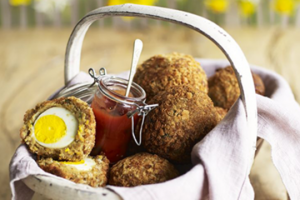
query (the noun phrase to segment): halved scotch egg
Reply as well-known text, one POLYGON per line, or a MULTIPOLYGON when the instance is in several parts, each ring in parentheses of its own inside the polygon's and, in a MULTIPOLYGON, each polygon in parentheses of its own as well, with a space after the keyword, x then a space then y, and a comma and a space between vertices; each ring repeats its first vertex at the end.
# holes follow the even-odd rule
POLYGON ((108 179, 107 178, 109 167, 109 160, 104 156, 100 155, 93 158, 89 156, 80 161, 75 162, 65 161, 56 161, 51 158, 41 159, 37 160, 38 165, 45 171, 50 173, 72 181, 76 183, 87 184, 93 187, 102 187, 106 185, 108 179))
POLYGON ((62 98, 46 101, 39 104, 33 109, 27 111, 24 117, 24 124, 20 131, 20 136, 27 145, 32 153, 34 153, 41 157, 51 157, 57 160, 63 160, 76 161, 81 160, 86 157, 91 151, 95 142, 95 118, 92 110, 86 102, 74 97, 69 97, 65 98, 62 98))

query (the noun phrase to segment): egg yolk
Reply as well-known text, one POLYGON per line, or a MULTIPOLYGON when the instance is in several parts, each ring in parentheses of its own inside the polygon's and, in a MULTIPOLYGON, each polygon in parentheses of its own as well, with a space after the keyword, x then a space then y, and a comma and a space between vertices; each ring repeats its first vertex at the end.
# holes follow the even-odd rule
POLYGON ((65 164, 76 165, 83 164, 86 162, 83 160, 74 162, 70 161, 62 161, 61 163, 65 164))
POLYGON ((66 130, 67 128, 65 122, 59 117, 55 115, 47 115, 40 117, 34 126, 35 132, 35 136, 38 141, 48 144, 57 142, 58 141, 63 137, 66 135, 66 130))

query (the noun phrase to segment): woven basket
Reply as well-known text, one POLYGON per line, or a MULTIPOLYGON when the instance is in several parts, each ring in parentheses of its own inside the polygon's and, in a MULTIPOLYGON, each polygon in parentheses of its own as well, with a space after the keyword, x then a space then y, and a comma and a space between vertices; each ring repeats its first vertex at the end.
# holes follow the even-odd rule
MULTIPOLYGON (((241 93, 241 97, 247 117, 248 134, 251 134, 251 141, 248 141, 249 157, 249 161, 248 165, 249 173, 254 159, 256 149, 260 147, 262 140, 257 140, 257 115, 255 91, 251 73, 249 65, 243 53, 238 45, 231 36, 218 26, 212 22, 199 16, 176 10, 151 6, 146 6, 131 4, 126 4, 114 6, 102 7, 92 11, 82 18, 75 27, 69 39, 66 51, 65 64, 65 85, 80 72, 80 57, 83 39, 88 29, 93 22, 99 19, 112 16, 129 16, 149 18, 167 21, 188 27, 204 35, 218 46, 226 56, 230 63, 233 67, 238 81, 241 93)), ((81 199, 104 199, 117 200, 122 199, 119 195, 105 188, 92 188, 88 186, 84 187, 77 184, 67 185, 63 181, 47 177, 37 175, 28 177, 23 181, 27 186, 45 198, 70 200, 81 199), (105 193, 107 195, 101 195, 105 193)))

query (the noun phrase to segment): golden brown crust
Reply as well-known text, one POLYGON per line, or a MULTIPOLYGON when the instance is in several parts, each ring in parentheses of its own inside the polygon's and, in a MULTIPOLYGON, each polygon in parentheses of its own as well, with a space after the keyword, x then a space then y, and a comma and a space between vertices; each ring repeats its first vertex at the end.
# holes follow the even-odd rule
POLYGON ((132 156, 125 158, 117 163, 111 168, 109 178, 109 184, 118 186, 122 186, 129 187, 141 185, 158 183, 166 181, 174 178, 178 176, 178 172, 173 165, 166 160, 158 156, 147 153, 139 153, 132 156))
POLYGON ((26 143, 32 153, 36 153, 38 156, 45 157, 51 157, 57 160, 65 160, 76 161, 81 160, 87 156, 91 151, 94 145, 95 141, 95 126, 96 124, 94 115, 92 110, 87 103, 77 98, 73 97, 68 97, 66 98, 62 98, 46 101, 39 104, 34 108, 30 110, 28 110, 24 116, 24 124, 20 131, 20 136, 24 143, 26 143), (33 136, 32 127, 35 121, 40 114, 51 107, 62 107, 68 110, 75 116, 78 121, 78 131, 73 142, 67 146, 63 148, 48 148, 43 146, 36 142, 33 136))
POLYGON ((173 54, 159 55, 154 56, 147 60, 139 66, 136 73, 133 81, 140 85, 145 91, 147 95, 147 101, 151 100, 157 93, 175 85, 181 85, 188 84, 202 91, 207 93, 208 91, 207 77, 204 71, 198 62, 194 60, 193 56, 183 54, 175 53, 171 53, 173 54))
MULTIPOLYGON (((240 95, 240 91, 238 82, 233 69, 231 66, 229 66, 225 68, 217 69, 215 74, 211 77, 208 80, 209 90, 208 94, 214 103, 215 106, 223 108, 228 111, 231 107, 239 97, 240 95)), ((264 95, 265 91, 265 87, 263 82, 259 75, 252 72, 253 81, 254 81, 255 90, 257 94, 264 95)))
POLYGON ((213 103, 206 93, 187 85, 183 85, 181 86, 173 87, 159 93, 155 96, 152 99, 149 103, 158 103, 159 107, 156 108, 149 113, 146 119, 143 134, 143 145, 147 151, 153 153, 177 163, 190 163, 190 156, 193 146, 203 138, 209 131, 215 127, 218 121, 218 117, 213 106, 213 103))
POLYGON ((87 171, 79 170, 72 166, 56 161, 51 158, 37 160, 38 165, 45 171, 50 173, 61 177, 72 181, 76 183, 87 184, 93 187, 101 187, 105 186, 107 182, 107 178, 109 167, 109 161, 105 156, 99 155, 94 158, 90 157, 88 158, 92 158, 96 163, 96 164, 91 170, 87 171))
POLYGON ((218 118, 218 122, 219 122, 226 116, 227 112, 228 111, 220 107, 215 107, 215 109, 219 117, 218 118))
POLYGON ((257 74, 253 72, 252 71, 252 75, 255 87, 255 91, 256 93, 264 96, 265 94, 265 87, 263 82, 260 76, 257 74))
POLYGON ((214 75, 208 79, 209 90, 208 94, 214 103, 215 106, 223 108, 227 110, 229 110, 234 103, 238 98, 240 95, 240 91, 237 79, 234 72, 232 67, 228 65, 228 67, 222 69, 218 69, 214 75))

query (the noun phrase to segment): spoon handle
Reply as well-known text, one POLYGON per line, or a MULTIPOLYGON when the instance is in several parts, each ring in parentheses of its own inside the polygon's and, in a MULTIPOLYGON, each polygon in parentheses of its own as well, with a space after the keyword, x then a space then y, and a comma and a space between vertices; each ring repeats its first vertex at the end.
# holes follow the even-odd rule
POLYGON ((143 47, 143 43, 140 39, 136 39, 134 43, 134 47, 133 51, 132 62, 129 76, 127 89, 126 92, 125 96, 128 97, 132 83, 133 78, 135 74, 138 61, 141 54, 142 49, 143 47))

